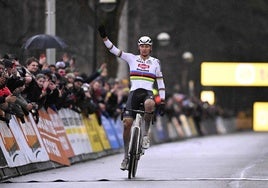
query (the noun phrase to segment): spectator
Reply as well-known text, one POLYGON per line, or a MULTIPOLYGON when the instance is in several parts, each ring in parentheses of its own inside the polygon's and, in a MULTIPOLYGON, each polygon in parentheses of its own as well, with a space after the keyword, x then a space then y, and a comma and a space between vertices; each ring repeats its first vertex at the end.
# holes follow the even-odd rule
POLYGON ((91 114, 96 112, 97 108, 97 106, 92 99, 91 93, 92 91, 90 85, 86 83, 85 82, 82 86, 83 89, 85 94, 84 102, 82 103, 80 107, 81 107, 81 111, 84 116, 87 117, 91 114))
POLYGON ((194 103, 193 112, 192 116, 194 121, 197 132, 199 136, 203 136, 204 134, 201 128, 201 122, 203 113, 202 102, 196 97, 192 97, 192 102, 194 103))
POLYGON ((37 83, 36 82, 35 77, 40 70, 39 69, 39 63, 37 59, 33 57, 26 59, 26 69, 23 68, 23 71, 24 69, 26 73, 23 75, 25 80, 25 89, 22 94, 26 99, 30 97, 32 92, 36 86, 37 83))
POLYGON ((74 104, 75 105, 71 108, 76 111, 81 112, 81 108, 83 108, 84 98, 85 100, 85 94, 83 89, 82 86, 84 82, 83 78, 78 76, 77 76, 74 81, 72 91, 75 97, 74 104))
POLYGON ((39 57, 39 69, 41 70, 48 69, 49 64, 47 62, 46 54, 45 53, 41 53, 39 57))
POLYGON ((64 67, 69 67, 70 63, 70 57, 68 53, 66 52, 64 52, 62 56, 62 60, 65 64, 66 66, 64 67))
POLYGON ((93 80, 95 81, 91 82, 92 90, 92 98, 95 104, 97 104, 98 108, 98 111, 97 109, 96 114, 100 125, 102 123, 101 121, 101 117, 102 111, 103 113, 106 109, 105 107, 105 103, 104 99, 106 94, 105 93, 102 86, 102 81, 98 80, 93 80))
POLYGON ((65 68, 60 67, 57 69, 57 73, 62 77, 65 77, 66 73, 65 68))
POLYGON ((120 102, 119 96, 118 96, 120 92, 120 88, 119 81, 117 80, 113 80, 115 81, 110 81, 109 85, 108 83, 105 84, 106 86, 106 94, 105 98, 106 110, 109 116, 115 119, 117 118, 121 111, 120 108, 119 104, 120 102))
POLYGON ((57 71, 56 65, 52 64, 51 63, 48 67, 51 72, 51 74, 55 74, 57 71))
MULTIPOLYGON (((69 66, 66 67, 66 72, 69 73, 75 73, 79 72, 79 70, 76 66, 77 62, 76 64, 76 58, 73 56, 72 56, 69 62, 69 66)), ((76 76, 78 76, 77 74, 76 76)))
POLYGON ((15 54, 5 54, 3 58, 6 59, 10 60, 10 62, 11 60, 13 64, 14 62, 15 66, 21 66, 18 58, 15 54))
POLYGON ((16 67, 15 61, 11 61, 7 59, 4 59, 3 61, 5 65, 6 73, 7 76, 6 85, 8 87, 12 94, 16 96, 17 97, 16 101, 12 107, 14 111, 15 114, 20 114, 22 120, 23 115, 23 111, 25 115, 28 115, 29 111, 29 108, 30 110, 32 106, 22 97, 21 93, 25 88, 25 78, 20 76, 20 74, 17 70, 17 65, 16 67))
POLYGON ((39 68, 39 62, 36 58, 32 57, 30 59, 29 57, 26 61, 26 66, 27 72, 30 76, 34 76, 39 73, 40 69, 39 68))
POLYGON ((6 121, 8 125, 10 118, 11 120, 11 113, 18 113, 15 115, 21 116, 19 117, 23 116, 23 112, 21 111, 16 111, 14 112, 11 110, 16 108, 15 103, 17 99, 17 97, 12 95, 11 91, 9 89, 6 85, 7 80, 7 76, 4 70, 5 70, 5 66, 3 62, 2 60, 0 63, 0 108, 3 112, 4 111, 3 115, 1 118, 1 119, 6 121))
POLYGON ((45 91, 46 95, 46 100, 44 104, 45 109, 48 110, 46 109, 50 108, 56 112, 57 112, 59 108, 58 106, 59 106, 58 102, 60 101, 60 97, 61 97, 59 89, 57 88, 56 81, 55 79, 50 79, 48 83, 48 87, 46 89, 42 89, 45 91))
POLYGON ((168 97, 166 107, 166 112, 168 120, 168 123, 172 123, 175 126, 179 136, 184 138, 185 134, 182 128, 181 115, 183 114, 182 107, 182 102, 185 98, 186 96, 182 94, 178 93, 175 93, 168 97))
POLYGON ((65 84, 64 88, 62 88, 61 92, 62 96, 61 96, 59 104, 59 108, 63 107, 64 108, 70 108, 75 111, 79 113, 81 112, 81 107, 83 104, 85 98, 85 94, 82 88, 82 86, 84 81, 82 77, 76 77, 71 86, 71 83, 69 83, 67 87, 65 84))
POLYGON ((39 108, 43 107, 46 97, 46 90, 48 86, 49 82, 46 76, 45 75, 40 73, 41 74, 37 74, 35 78, 36 81, 32 89, 33 89, 31 95, 26 96, 28 97, 27 100, 32 102, 33 103, 37 104, 38 109, 39 108))
POLYGON ((84 82, 86 83, 90 83, 94 80, 100 76, 101 76, 102 72, 106 70, 107 69, 106 66, 107 66, 106 63, 102 63, 104 64, 101 64, 100 68, 95 72, 89 76, 83 75, 81 76, 84 78, 84 82))
POLYGON ((67 88, 69 88, 73 87, 73 84, 75 79, 75 75, 72 73, 67 73, 65 77, 66 79, 66 84, 67 88))

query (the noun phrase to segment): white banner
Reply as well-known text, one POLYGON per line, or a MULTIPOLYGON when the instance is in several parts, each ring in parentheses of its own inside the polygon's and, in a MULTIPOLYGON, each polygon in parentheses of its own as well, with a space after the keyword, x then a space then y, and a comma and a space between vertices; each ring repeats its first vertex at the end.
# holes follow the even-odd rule
POLYGON ((76 155, 93 152, 92 151, 92 150, 89 139, 87 134, 85 125, 83 124, 81 116, 78 113, 66 108, 61 108, 58 113, 63 122, 68 138, 73 149, 75 155, 76 155))
POLYGON ((30 162, 28 158, 23 151, 23 148, 20 148, 18 144, 19 140, 16 139, 13 133, 9 127, 7 126, 6 122, 0 120, 0 146, 2 150, 6 160, 9 167, 13 167, 25 165, 29 163, 31 163, 30 162))
POLYGON ((15 116, 12 116, 12 118, 10 121, 10 127, 15 137, 18 142, 19 147, 21 148, 31 162, 49 161, 49 157, 44 146, 41 138, 36 126, 35 122, 30 120, 33 117, 30 113, 29 116, 25 118, 25 123, 21 123, 15 116))

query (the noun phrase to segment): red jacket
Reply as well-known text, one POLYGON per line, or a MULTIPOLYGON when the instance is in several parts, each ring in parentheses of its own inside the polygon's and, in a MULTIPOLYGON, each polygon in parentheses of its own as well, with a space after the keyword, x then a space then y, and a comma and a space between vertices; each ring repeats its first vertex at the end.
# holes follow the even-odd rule
POLYGON ((8 96, 12 94, 11 93, 8 87, 3 87, 5 88, 0 89, 0 97, 4 96, 8 96))

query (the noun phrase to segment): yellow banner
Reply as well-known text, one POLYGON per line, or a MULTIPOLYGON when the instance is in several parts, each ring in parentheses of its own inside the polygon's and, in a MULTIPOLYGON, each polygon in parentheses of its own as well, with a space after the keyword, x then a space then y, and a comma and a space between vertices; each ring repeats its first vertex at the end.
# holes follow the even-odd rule
POLYGON ((243 62, 239 63, 235 62, 203 62, 201 65, 201 84, 204 86, 268 86, 268 63, 251 63, 243 62))
POLYGON ((94 152, 99 152, 104 150, 104 149, 101 142, 100 138, 94 126, 89 118, 85 117, 83 117, 83 120, 82 118, 84 125, 85 123, 87 133, 89 138, 93 153, 94 152))
POLYGON ((100 138, 102 145, 104 149, 111 149, 110 143, 105 132, 104 128, 100 125, 99 124, 97 119, 96 114, 91 114, 90 117, 90 121, 97 132, 100 138))
POLYGON ((268 131, 268 118, 267 120, 268 114, 268 102, 255 102, 253 106, 253 127, 254 131, 268 131))

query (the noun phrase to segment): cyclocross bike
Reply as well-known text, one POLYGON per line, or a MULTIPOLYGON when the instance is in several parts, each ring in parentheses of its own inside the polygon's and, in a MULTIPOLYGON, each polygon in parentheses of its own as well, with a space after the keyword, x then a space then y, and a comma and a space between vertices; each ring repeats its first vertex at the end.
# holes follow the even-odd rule
MULTIPOLYGON (((129 144, 129 148, 128 152, 129 156, 128 169, 128 179, 132 179, 131 178, 136 176, 137 169, 139 160, 142 155, 144 155, 144 150, 142 147, 142 143, 144 124, 144 119, 143 117, 145 113, 148 113, 143 110, 143 108, 138 109, 140 110, 128 109, 124 109, 124 111, 127 110, 136 113, 136 117, 134 121, 133 122, 131 129, 131 135, 129 144)), ((153 112, 149 113, 152 114, 155 112, 153 112)), ((143 104, 140 105, 143 106, 143 104)))

